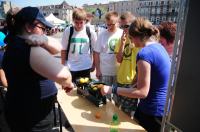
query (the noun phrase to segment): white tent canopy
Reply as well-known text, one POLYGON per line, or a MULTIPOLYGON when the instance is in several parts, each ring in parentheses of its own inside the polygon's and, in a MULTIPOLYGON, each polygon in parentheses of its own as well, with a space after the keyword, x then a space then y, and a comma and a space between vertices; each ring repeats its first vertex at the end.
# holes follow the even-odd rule
POLYGON ((66 24, 64 23, 66 22, 62 20, 57 18, 58 17, 55 17, 52 13, 44 19, 48 20, 47 21, 54 25, 66 24))

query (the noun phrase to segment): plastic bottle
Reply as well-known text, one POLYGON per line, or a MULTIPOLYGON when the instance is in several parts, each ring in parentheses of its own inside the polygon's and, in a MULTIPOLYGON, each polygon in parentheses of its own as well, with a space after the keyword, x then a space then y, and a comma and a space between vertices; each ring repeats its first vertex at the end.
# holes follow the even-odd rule
POLYGON ((118 129, 119 121, 118 116, 115 112, 115 114, 113 114, 112 121, 110 125, 110 132, 119 132, 118 129))

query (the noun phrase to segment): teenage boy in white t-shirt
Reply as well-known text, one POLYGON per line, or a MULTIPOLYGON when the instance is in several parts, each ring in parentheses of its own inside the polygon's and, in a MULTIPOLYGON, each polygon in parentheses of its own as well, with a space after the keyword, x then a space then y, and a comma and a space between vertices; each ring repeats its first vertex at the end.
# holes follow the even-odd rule
POLYGON ((73 33, 69 44, 70 44, 69 50, 67 54, 68 41, 70 33, 70 27, 65 30, 63 34, 62 41, 61 60, 62 64, 64 64, 68 66, 72 75, 72 81, 75 82, 75 80, 81 77, 89 77, 90 79, 90 70, 92 67, 93 63, 92 50, 97 39, 96 34, 93 30, 90 30, 91 37, 89 40, 89 37, 86 31, 86 22, 87 14, 85 10, 80 8, 76 8, 73 12, 72 17, 74 23, 73 28, 73 33), (90 42, 91 39, 91 43, 90 42))
POLYGON ((116 78, 117 64, 118 66, 114 52, 115 46, 117 44, 121 37, 123 32, 124 31, 119 28, 118 27, 118 23, 119 17, 117 12, 111 11, 113 12, 108 12, 105 17, 106 22, 107 26, 107 30, 102 31, 99 35, 97 41, 97 42, 94 48, 95 54, 95 58, 96 73, 96 77, 102 82, 106 83, 107 85, 111 85, 116 83, 116 78))

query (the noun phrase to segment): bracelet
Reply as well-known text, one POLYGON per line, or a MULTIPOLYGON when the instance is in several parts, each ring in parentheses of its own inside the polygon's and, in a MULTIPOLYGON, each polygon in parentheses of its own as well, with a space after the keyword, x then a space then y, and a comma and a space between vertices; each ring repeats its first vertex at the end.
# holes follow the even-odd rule
POLYGON ((117 94, 117 90, 118 88, 117 84, 113 84, 112 87, 112 92, 113 94, 117 94))

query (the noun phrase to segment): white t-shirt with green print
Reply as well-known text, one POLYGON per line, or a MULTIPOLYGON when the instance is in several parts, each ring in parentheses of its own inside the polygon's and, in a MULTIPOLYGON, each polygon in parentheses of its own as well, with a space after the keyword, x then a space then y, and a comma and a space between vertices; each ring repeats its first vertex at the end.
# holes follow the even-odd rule
MULTIPOLYGON (((85 70, 91 68, 92 64, 92 60, 90 52, 89 40, 88 36, 86 32, 86 27, 84 26, 83 30, 79 31, 76 31, 75 28, 71 39, 69 52, 68 56, 68 60, 65 65, 67 65, 71 71, 78 71, 85 70)), ((63 32, 62 41, 62 50, 66 50, 67 48, 70 31, 70 28, 68 28, 63 32)), ((91 28, 90 30, 91 36, 91 47, 93 50, 94 45, 96 42, 97 37, 95 31, 94 32, 91 28)))
POLYGON ((102 75, 113 76, 117 75, 116 74, 117 68, 118 66, 114 52, 115 46, 117 44, 121 37, 123 32, 124 31, 118 28, 115 33, 111 33, 106 30, 102 31, 99 35, 97 41, 97 42, 94 47, 94 51, 100 53, 100 68, 102 75))

